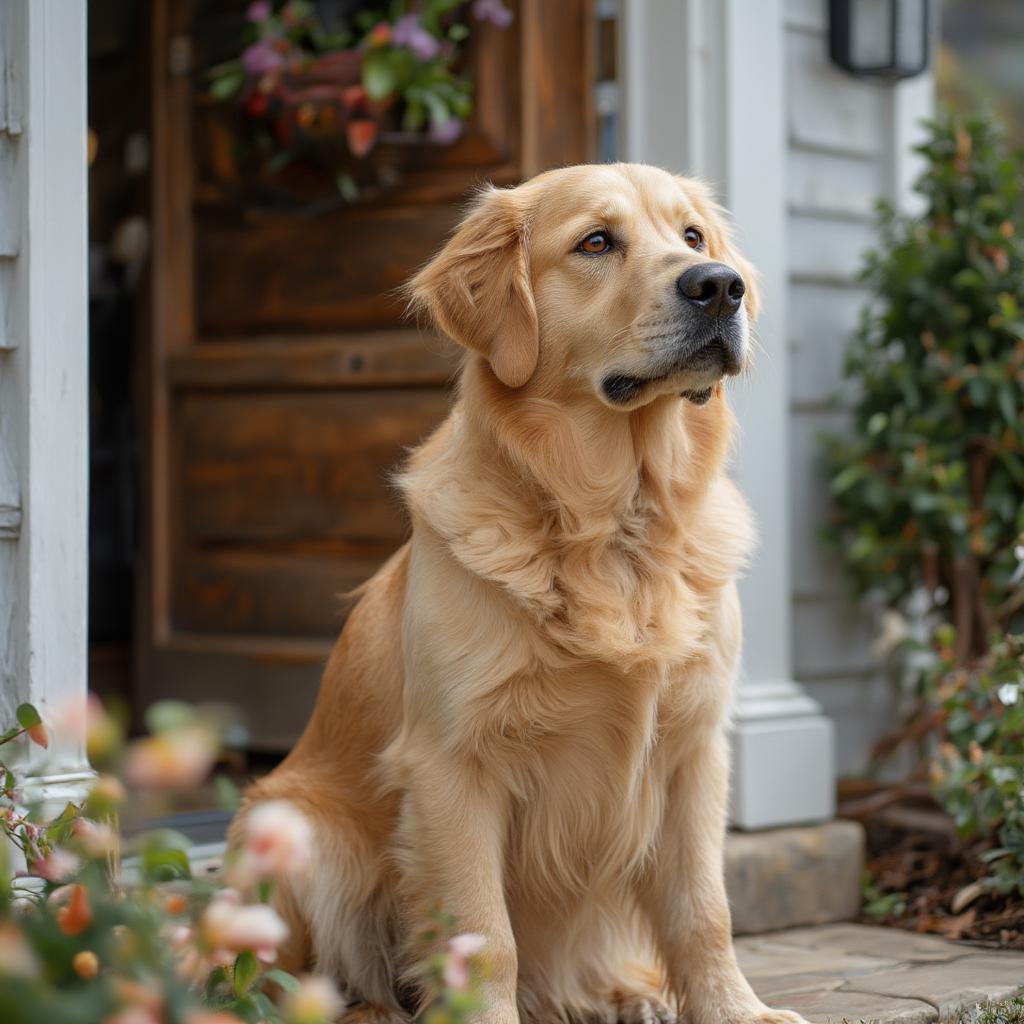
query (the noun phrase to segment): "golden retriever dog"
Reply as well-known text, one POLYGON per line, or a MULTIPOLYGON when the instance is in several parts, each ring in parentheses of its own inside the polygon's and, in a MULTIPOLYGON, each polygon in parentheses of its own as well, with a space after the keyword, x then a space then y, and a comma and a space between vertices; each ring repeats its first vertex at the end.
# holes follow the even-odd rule
POLYGON ((722 866, 728 780, 727 718, 740 638, 740 614, 734 580, 752 543, 751 516, 725 471, 733 425, 723 382, 745 368, 755 307, 751 276, 705 186, 647 165, 574 166, 544 173, 518 187, 483 191, 447 245, 409 284, 410 305, 467 350, 452 414, 411 456, 398 481, 412 521, 411 538, 364 587, 331 656, 309 727, 285 762, 249 790, 239 818, 258 801, 289 800, 311 820, 315 836, 315 869, 275 894, 290 931, 283 962, 331 974, 354 1004, 346 1020, 396 1024, 417 1007, 418 940, 432 908, 444 908, 463 930, 487 937, 484 1024, 687 1021, 697 1024, 801 1022, 795 1013, 769 1010, 753 993, 734 957, 722 866))

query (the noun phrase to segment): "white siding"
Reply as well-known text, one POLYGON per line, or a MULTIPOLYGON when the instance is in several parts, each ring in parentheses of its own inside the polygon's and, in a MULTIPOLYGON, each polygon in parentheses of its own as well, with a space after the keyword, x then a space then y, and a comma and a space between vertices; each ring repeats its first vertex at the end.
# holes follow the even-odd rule
POLYGON ((846 417, 829 403, 840 384, 843 352, 869 294, 856 279, 864 250, 874 243, 874 201, 881 195, 903 204, 911 168, 906 161, 920 115, 928 113, 929 82, 890 84, 856 79, 833 67, 827 56, 827 4, 822 0, 786 0, 787 95, 787 248, 790 426, 793 623, 794 673, 834 720, 837 734, 837 765, 840 775, 864 769, 873 740, 892 724, 893 704, 889 687, 878 671, 872 651, 873 625, 853 604, 837 559, 819 538, 828 515, 829 493, 821 471, 819 434, 842 429, 846 417))

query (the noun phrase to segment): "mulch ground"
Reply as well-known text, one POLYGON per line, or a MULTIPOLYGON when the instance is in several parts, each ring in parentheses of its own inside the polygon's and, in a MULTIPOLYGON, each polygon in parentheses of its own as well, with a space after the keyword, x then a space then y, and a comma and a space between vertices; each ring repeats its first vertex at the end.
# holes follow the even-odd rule
POLYGON ((958 836, 952 821, 931 799, 925 786, 905 785, 882 787, 866 783, 846 785, 840 795, 838 816, 862 822, 867 834, 867 871, 877 895, 899 894, 903 907, 899 913, 863 918, 868 921, 1001 949, 1024 949, 1024 900, 1019 896, 1000 896, 977 884, 988 872, 980 857, 990 845, 984 842, 965 843, 958 836))

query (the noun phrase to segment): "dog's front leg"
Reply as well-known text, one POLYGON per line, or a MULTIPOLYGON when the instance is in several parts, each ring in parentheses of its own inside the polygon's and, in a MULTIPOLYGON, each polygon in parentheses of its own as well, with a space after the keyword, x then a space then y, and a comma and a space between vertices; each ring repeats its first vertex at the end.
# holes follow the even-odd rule
POLYGON ((452 915, 460 932, 480 933, 486 940, 484 955, 488 967, 485 985, 486 1009, 479 1019, 482 1024, 519 1024, 516 1003, 517 979, 517 953, 504 894, 504 866, 508 803, 505 795, 488 786, 477 768, 445 758, 438 761, 419 762, 411 778, 402 823, 407 892, 413 914, 433 905, 452 915))
POLYGON ((683 1002, 684 1020, 693 1024, 804 1024, 796 1013, 770 1010, 758 999, 740 970, 733 947, 730 914, 724 885, 723 854, 728 786, 728 746, 719 728, 709 728, 703 737, 687 733, 684 756, 669 780, 665 815, 655 854, 641 885, 640 902, 651 923, 667 973, 669 986, 683 1002))

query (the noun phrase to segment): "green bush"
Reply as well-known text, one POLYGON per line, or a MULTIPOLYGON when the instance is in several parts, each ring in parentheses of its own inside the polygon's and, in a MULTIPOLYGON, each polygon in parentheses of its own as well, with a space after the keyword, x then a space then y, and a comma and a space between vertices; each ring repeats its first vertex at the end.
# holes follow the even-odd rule
POLYGON ((988 839, 992 845, 983 858, 991 869, 985 884, 1001 894, 1024 894, 1024 636, 1009 636, 993 646, 990 652, 967 668, 954 664, 954 637, 950 626, 937 630, 940 658, 925 680, 926 703, 941 742, 931 761, 931 784, 937 800, 953 818, 960 834, 967 839, 988 839))
MULTIPOLYGON (((846 356, 845 377, 853 415, 850 433, 824 439, 835 512, 829 535, 838 548, 855 591, 881 604, 884 646, 903 655, 903 677, 919 687, 914 720, 902 736, 925 739, 935 798, 953 817, 962 837, 989 843, 986 885, 1005 894, 1024 891, 1024 666, 1021 637, 1024 621, 1024 180, 1020 158, 1008 151, 998 125, 983 117, 961 119, 945 113, 930 125, 928 140, 919 148, 926 165, 915 187, 924 207, 918 216, 900 215, 883 205, 879 246, 867 256, 863 277, 874 293, 846 356), (917 629, 908 627, 904 612, 917 620, 917 629)), ((893 896, 874 893, 879 914, 893 896)))
POLYGON ((930 137, 919 149, 927 165, 915 188, 925 205, 922 215, 909 218, 883 206, 880 245, 867 256, 863 278, 875 292, 846 358, 845 375, 853 406, 853 432, 825 440, 835 515, 831 532, 857 593, 879 595, 893 608, 923 587, 957 629, 957 661, 986 652, 992 628, 1004 632, 1020 621, 1024 551, 1024 180, 1019 159, 1008 152, 997 124, 980 117, 961 120, 945 114, 930 125, 930 137))

